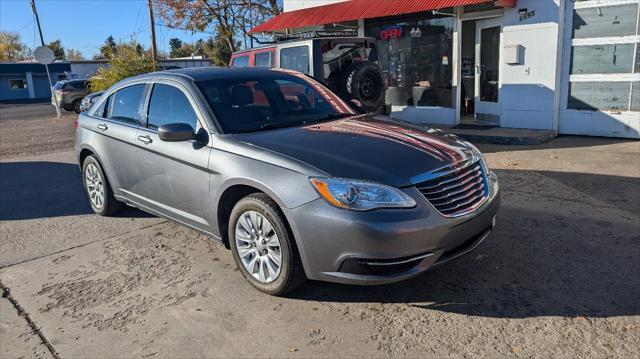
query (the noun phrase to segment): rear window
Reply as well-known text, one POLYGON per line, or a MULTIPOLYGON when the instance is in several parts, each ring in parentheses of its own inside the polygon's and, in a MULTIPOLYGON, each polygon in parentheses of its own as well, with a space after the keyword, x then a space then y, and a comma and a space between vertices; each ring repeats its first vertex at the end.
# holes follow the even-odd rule
POLYGON ((55 83, 53 87, 55 90, 59 90, 63 88, 65 84, 64 82, 59 81, 55 83))
POLYGON ((284 48, 280 50, 280 67, 301 72, 306 74, 310 74, 310 70, 309 53, 308 46, 300 46, 296 47, 284 48))
POLYGON ((71 90, 75 89, 76 90, 85 90, 86 88, 86 81, 73 81, 66 84, 65 89, 71 90))
POLYGON ((239 56, 234 58, 232 63, 232 67, 248 67, 249 65, 249 56, 247 55, 242 55, 244 56, 239 56))
POLYGON ((270 68, 273 67, 273 52, 271 51, 267 51, 265 52, 260 52, 255 54, 254 63, 255 61, 255 67, 266 67, 270 68))

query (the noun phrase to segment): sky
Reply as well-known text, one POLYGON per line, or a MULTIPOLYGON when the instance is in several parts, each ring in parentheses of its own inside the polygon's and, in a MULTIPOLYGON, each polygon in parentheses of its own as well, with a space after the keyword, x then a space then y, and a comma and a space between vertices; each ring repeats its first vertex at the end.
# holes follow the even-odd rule
MULTIPOLYGON (((84 56, 89 59, 99 52, 99 48, 108 36, 112 35, 116 41, 128 41, 133 37, 147 49, 150 43, 149 20, 147 0, 36 0, 36 4, 44 37, 46 43, 60 39, 65 49, 71 48, 81 51, 84 56)), ((18 32, 23 43, 32 48, 39 46, 40 42, 29 0, 0 0, 0 31, 18 32)), ((209 34, 170 29, 156 25, 156 43, 159 51, 169 52, 169 39, 175 37, 187 42, 192 42, 200 38, 207 38, 209 34)), ((163 22, 156 17, 156 23, 163 22)))

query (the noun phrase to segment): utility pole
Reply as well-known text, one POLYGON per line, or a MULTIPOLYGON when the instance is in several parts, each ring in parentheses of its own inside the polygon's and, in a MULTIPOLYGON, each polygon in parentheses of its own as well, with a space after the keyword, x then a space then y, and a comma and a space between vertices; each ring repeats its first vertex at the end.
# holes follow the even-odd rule
MULTIPOLYGON (((50 89, 54 100, 57 117, 60 118, 61 114, 57 98, 54 93, 53 87, 53 83, 51 77, 47 64, 45 63, 44 65, 50 85, 50 89)), ((35 3, 35 0, 30 0, 30 2, 33 14, 34 14, 38 29, 41 42, 41 46, 46 46, 44 40, 42 31, 35 3)))
MULTIPOLYGON (((250 0, 248 2, 249 21, 249 26, 251 30, 253 27, 253 18, 252 5, 252 1, 250 0)), ((252 35, 250 35, 250 47, 253 48, 254 46, 254 39, 252 35)))
POLYGON ((150 21, 151 46, 152 62, 155 71, 156 65, 156 59, 157 55, 156 48, 155 25, 153 11, 153 7, 152 0, 148 0, 149 15, 150 21))

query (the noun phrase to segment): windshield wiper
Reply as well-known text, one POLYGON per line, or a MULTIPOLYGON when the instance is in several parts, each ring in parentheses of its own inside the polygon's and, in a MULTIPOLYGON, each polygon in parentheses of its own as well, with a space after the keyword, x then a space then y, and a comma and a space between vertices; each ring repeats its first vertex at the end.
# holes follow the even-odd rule
POLYGON ((342 113, 331 113, 321 118, 312 120, 300 121, 279 121, 267 122, 260 125, 260 129, 270 129, 290 127, 297 126, 302 126, 307 125, 313 123, 322 122, 330 120, 336 119, 353 116, 352 114, 342 113))
POLYGON ((282 128, 300 125, 301 124, 303 124, 303 122, 299 122, 284 121, 280 122, 270 122, 264 123, 260 125, 260 129, 269 129, 282 128))

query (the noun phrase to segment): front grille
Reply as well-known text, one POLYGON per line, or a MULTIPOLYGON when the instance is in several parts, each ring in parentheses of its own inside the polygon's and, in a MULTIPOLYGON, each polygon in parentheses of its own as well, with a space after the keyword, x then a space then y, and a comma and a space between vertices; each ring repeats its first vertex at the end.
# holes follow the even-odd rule
POLYGON ((471 212, 481 205, 487 199, 488 193, 488 189, 480 160, 467 166, 451 170, 439 177, 422 182, 415 186, 438 211, 445 216, 450 217, 456 217, 471 212))

